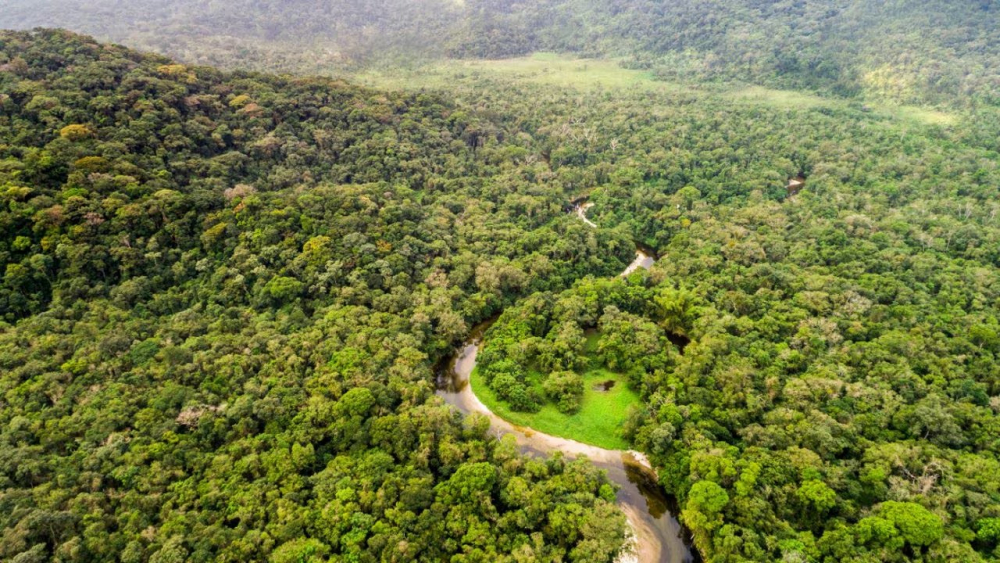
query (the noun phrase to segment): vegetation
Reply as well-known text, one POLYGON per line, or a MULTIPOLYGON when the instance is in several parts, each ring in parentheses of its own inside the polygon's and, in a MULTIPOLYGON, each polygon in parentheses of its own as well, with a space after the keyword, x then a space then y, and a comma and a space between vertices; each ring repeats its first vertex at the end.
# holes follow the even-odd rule
MULTIPOLYGON (((703 3, 618 3, 566 11, 570 19, 525 19, 510 3, 464 3, 491 33, 464 52, 516 53, 571 41, 575 17, 625 28, 597 46, 661 76, 671 56, 717 64, 676 66, 684 77, 743 76, 739 34, 761 13, 775 26, 795 24, 800 42, 751 60, 745 77, 769 85, 851 95, 856 70, 893 54, 901 30, 946 49, 916 49, 910 74, 931 73, 891 97, 951 105, 948 113, 884 113, 853 100, 828 103, 811 95, 737 95, 727 88, 573 87, 484 72, 450 92, 368 90, 337 81, 215 71, 114 47, 61 31, 0 33, 0 514, 0 558, 18 561, 613 561, 626 535, 610 483, 586 461, 524 459, 510 440, 495 440, 481 417, 464 420, 433 397, 433 369, 476 323, 502 312, 481 355, 481 378, 502 391, 504 405, 567 417, 586 413, 590 355, 624 378, 639 398, 616 439, 649 455, 704 557, 712 561, 994 561, 1000 558, 1000 325, 999 121, 976 104, 992 104, 992 5, 972 3, 946 10, 936 3, 840 4, 818 31, 788 14, 816 17, 819 4, 703 3), (685 31, 662 45, 635 44, 624 31, 646 20, 685 31), (891 21, 843 54, 833 49, 869 13, 891 21), (652 271, 616 280, 639 242, 662 257, 652 271), (594 230, 565 212, 568 200, 589 194, 594 230), (941 24, 926 33, 911 23, 931 16, 941 24), (588 349, 586 328, 600 328, 602 338, 588 349), (806 185, 791 196, 787 180, 800 175, 806 185), (547 384, 530 380, 532 371, 556 376, 547 384)), ((779 26, 746 45, 794 40, 779 26)), ((230 13, 248 5, 197 3, 230 13)))
POLYGON ((635 390, 641 388, 650 373, 663 369, 670 364, 673 347, 667 335, 683 336, 693 319, 695 301, 687 292, 665 288, 658 294, 630 290, 618 284, 609 286, 588 284, 578 287, 569 297, 537 294, 506 310, 486 334, 484 347, 478 357, 479 378, 492 392, 490 397, 505 401, 510 411, 535 412, 548 403, 563 414, 573 414, 587 406, 587 416, 565 418, 566 425, 555 434, 588 441, 580 432, 594 436, 599 430, 613 436, 618 434, 622 420, 621 398, 629 399, 633 394, 614 390, 605 396, 593 390, 593 385, 605 382, 626 383, 635 390), (588 339, 584 330, 596 331, 588 339), (587 386, 594 392, 583 396, 587 386), (619 373, 626 375, 626 381, 620 381, 619 373), (659 304, 679 304, 676 308, 659 304), (643 316, 654 311, 653 318, 643 316), (602 420, 586 420, 591 416, 602 420))
POLYGON ((815 1, 729 0, 386 0, 372 3, 361 0, 297 0, 293 2, 203 2, 195 0, 133 0, 124 5, 116 0, 8 0, 0 17, 0 27, 68 27, 134 46, 163 52, 189 62, 231 67, 249 65, 255 69, 323 73, 447 58, 495 59, 517 57, 540 51, 572 53, 582 57, 623 59, 626 65, 671 81, 739 81, 781 89, 805 89, 840 97, 973 108, 1000 105, 1000 7, 992 1, 903 0, 883 3, 860 0, 815 1))
POLYGON ((557 180, 523 161, 526 147, 501 140, 502 128, 434 96, 381 94, 325 80, 288 79, 187 67, 61 32, 0 33, 0 209, 2 277, 0 315, 0 559, 17 561, 374 561, 396 558, 421 561, 612 560, 624 541, 624 518, 613 506, 614 491, 604 477, 586 461, 523 460, 512 442, 493 439, 484 419, 465 420, 432 398, 432 366, 466 334, 468 324, 489 316, 523 292, 561 287, 593 270, 615 273, 630 258, 625 238, 614 233, 593 233, 562 213, 563 193, 557 180))
POLYGON ((484 382, 481 370, 475 370, 471 376, 471 384, 476 395, 491 411, 510 423, 554 436, 566 438, 612 450, 627 450, 631 445, 622 435, 621 429, 627 420, 630 409, 634 408, 639 398, 637 393, 628 388, 620 375, 599 369, 578 376, 582 381, 579 407, 569 412, 564 412, 556 402, 545 402, 532 412, 515 411, 484 382), (599 391, 594 386, 613 380, 616 384, 607 391, 599 391))
POLYGON ((548 52, 536 52, 529 56, 486 60, 472 59, 435 61, 409 67, 367 68, 352 75, 352 79, 383 89, 429 89, 454 91, 457 82, 474 83, 482 77, 505 78, 522 84, 529 83, 585 91, 604 89, 619 90, 633 88, 650 91, 675 90, 695 87, 657 80, 651 72, 625 68, 612 60, 580 58, 548 52))

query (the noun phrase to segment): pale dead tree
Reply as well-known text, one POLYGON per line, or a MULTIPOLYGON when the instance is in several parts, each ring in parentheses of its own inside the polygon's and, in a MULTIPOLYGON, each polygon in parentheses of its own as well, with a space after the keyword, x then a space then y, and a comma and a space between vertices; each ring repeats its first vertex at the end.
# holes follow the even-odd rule
POLYGON ((844 312, 850 315, 858 315, 866 313, 872 307, 872 301, 853 291, 847 291, 845 294, 845 299, 843 307, 844 312))
POLYGON ((562 134, 569 137, 574 141, 586 140, 589 144, 593 142, 596 135, 595 129, 590 127, 583 127, 583 122, 580 118, 572 117, 568 122, 563 124, 561 130, 562 134))
POLYGON ((575 135, 573 132, 572 123, 568 122, 562 125, 561 130, 561 135, 572 138, 574 140, 576 140, 575 135))
POLYGON ((967 202, 961 212, 962 219, 968 220, 972 215, 973 211, 973 207, 971 202, 967 202))
POLYGON ((256 193, 256 189, 253 186, 245 184, 238 184, 235 186, 224 190, 224 198, 228 201, 238 197, 245 197, 256 193))
POLYGON ((944 469, 941 463, 937 460, 933 460, 924 466, 920 475, 914 474, 908 470, 902 460, 897 457, 894 461, 897 466, 914 485, 919 494, 926 495, 933 489, 944 469))
POLYGON ((798 551, 786 551, 782 557, 782 563, 806 563, 808 560, 805 555, 798 551))
POLYGON ((616 153, 619 146, 620 142, 618 138, 617 138, 610 140, 610 147, 613 153, 616 153))
POLYGON ((175 420, 179 425, 190 427, 196 426, 203 415, 209 412, 217 412, 224 409, 225 405, 216 406, 200 404, 187 407, 180 411, 175 420))
POLYGON ((995 204, 991 209, 991 211, 989 216, 989 220, 990 222, 994 222, 998 213, 998 208, 995 204))

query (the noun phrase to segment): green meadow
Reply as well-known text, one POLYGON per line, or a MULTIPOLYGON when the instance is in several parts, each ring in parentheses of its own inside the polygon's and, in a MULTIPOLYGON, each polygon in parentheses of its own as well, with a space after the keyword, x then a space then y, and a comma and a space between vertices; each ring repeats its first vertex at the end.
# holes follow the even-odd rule
POLYGON ((639 395, 628 388, 624 377, 604 369, 596 369, 583 374, 585 389, 580 411, 570 415, 562 413, 551 403, 545 403, 538 412, 530 413, 512 411, 505 402, 500 401, 492 390, 488 388, 477 370, 473 371, 471 378, 473 392, 491 411, 510 423, 555 436, 566 438, 607 449, 628 449, 628 443, 619 435, 630 407, 639 401, 639 395), (607 392, 593 389, 596 384, 614 380, 616 385, 607 392))
MULTIPOLYGON (((372 69, 353 75, 351 79, 375 88, 394 90, 416 90, 425 89, 461 92, 462 86, 474 86, 482 80, 507 80, 517 84, 536 85, 584 93, 596 91, 634 91, 714 97, 721 98, 735 104, 773 107, 791 110, 816 109, 842 110, 847 109, 861 110, 849 101, 800 91, 776 89, 734 82, 702 83, 660 80, 650 71, 625 68, 613 59, 587 59, 546 52, 539 52, 528 56, 505 59, 482 60, 446 59, 408 68, 372 69)), ((889 102, 869 102, 863 110, 876 117, 921 125, 950 126, 958 122, 955 114, 932 108, 897 104, 889 102)))

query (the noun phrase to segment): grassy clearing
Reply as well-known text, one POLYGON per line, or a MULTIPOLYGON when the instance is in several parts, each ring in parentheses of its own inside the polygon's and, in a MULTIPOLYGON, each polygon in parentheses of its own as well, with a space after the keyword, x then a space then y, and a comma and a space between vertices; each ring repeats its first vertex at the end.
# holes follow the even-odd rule
POLYGON ((527 427, 548 434, 608 449, 618 450, 629 448, 628 444, 619 434, 626 418, 628 407, 639 402, 639 396, 627 387, 624 377, 604 369, 595 369, 583 374, 585 390, 580 411, 572 415, 561 413, 552 403, 547 403, 536 413, 514 412, 487 387, 476 369, 471 376, 472 388, 478 398, 492 411, 502 418, 515 425, 527 427), (609 392, 594 391, 594 384, 614 379, 617 383, 609 392))
POLYGON ((895 116, 901 119, 914 121, 925 124, 943 126, 951 126, 958 122, 958 116, 954 114, 932 109, 913 106, 884 106, 891 109, 895 116))
POLYGON ((679 86, 655 80, 651 73, 623 68, 614 60, 572 58, 552 53, 537 53, 528 57, 494 60, 451 60, 432 63, 414 70, 371 71, 358 75, 355 79, 369 86, 391 89, 449 88, 459 83, 490 77, 503 77, 523 83, 530 83, 584 91, 599 89, 621 89, 636 88, 664 90, 677 90, 679 86))
POLYGON ((808 93, 785 90, 778 90, 757 86, 746 86, 744 87, 734 87, 723 92, 724 96, 735 101, 759 105, 766 105, 774 107, 794 109, 811 109, 823 107, 831 107, 833 101, 808 93))
MULTIPOLYGON (((847 109, 852 101, 823 97, 811 93, 737 84, 719 84, 701 85, 694 83, 661 81, 649 72, 623 68, 613 59, 582 59, 544 52, 525 57, 496 60, 445 60, 410 69, 373 70, 354 76, 353 80, 381 89, 400 90, 452 90, 463 87, 474 87, 483 79, 505 78, 518 83, 548 86, 569 91, 586 92, 598 90, 635 90, 668 94, 682 93, 740 103, 790 109, 847 109)), ((957 115, 929 108, 872 102, 866 104, 875 116, 921 125, 950 126, 958 121, 957 115)))
MULTIPOLYGON (((852 101, 828 98, 805 92, 772 89, 759 86, 745 86, 743 87, 733 87, 723 90, 721 95, 737 102, 789 109, 816 109, 820 108, 843 109, 850 107, 852 101)), ((873 102, 865 104, 873 115, 917 124, 939 126, 950 126, 957 122, 959 116, 930 108, 873 102)))

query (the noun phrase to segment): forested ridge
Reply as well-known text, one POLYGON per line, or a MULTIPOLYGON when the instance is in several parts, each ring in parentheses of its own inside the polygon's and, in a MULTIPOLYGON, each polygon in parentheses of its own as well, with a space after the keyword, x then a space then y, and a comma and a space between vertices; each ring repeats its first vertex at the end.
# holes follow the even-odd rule
POLYGON ((454 57, 503 58, 547 50, 621 59, 630 67, 649 69, 665 80, 704 81, 742 81, 780 88, 807 89, 838 97, 891 100, 902 103, 970 107, 1000 104, 1000 7, 991 0, 898 0, 886 3, 857 0, 540 0, 387 0, 376 2, 353 0, 325 0, 200 2, 192 0, 135 0, 124 3, 111 0, 8 0, 0 17, 0 28, 65 27, 196 62, 235 67, 315 73, 334 73, 374 64, 412 64, 414 60, 454 57))
POLYGON ((193 68, 59 31, 0 33, 0 164, 3 283, 0 299, 0 557, 20 561, 612 561, 626 536, 610 485, 587 461, 528 460, 478 418, 464 419, 433 397, 433 369, 477 322, 502 313, 486 343, 510 356, 558 350, 568 366, 580 338, 567 324, 620 335, 600 352, 643 398, 623 430, 623 438, 650 456, 702 555, 710 561, 990 561, 1000 558, 1000 387, 998 147, 988 124, 968 118, 950 129, 895 120, 854 108, 783 108, 738 104, 702 93, 576 92, 482 78, 471 94, 383 93, 334 81, 193 68), (637 242, 661 256, 653 270, 616 280, 637 242), (565 211, 570 198, 587 194, 594 230, 565 211), (786 181, 800 174, 807 186, 791 197, 786 181))
POLYGON ((614 233, 593 233, 563 215, 561 191, 539 185, 543 170, 509 164, 522 148, 497 141, 500 131, 438 98, 384 95, 325 80, 290 80, 185 67, 58 31, 0 34, 0 152, 4 202, 0 251, 4 268, 0 341, 2 445, 0 449, 0 558, 17 561, 206 561, 419 560, 490 561, 528 558, 586 561, 620 548, 624 526, 608 483, 587 462, 525 461, 509 442, 496 442, 484 426, 432 401, 432 367, 474 323, 524 291, 560 287, 590 271, 616 271, 632 253, 623 241, 621 257, 604 252, 614 233))

